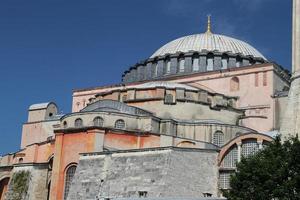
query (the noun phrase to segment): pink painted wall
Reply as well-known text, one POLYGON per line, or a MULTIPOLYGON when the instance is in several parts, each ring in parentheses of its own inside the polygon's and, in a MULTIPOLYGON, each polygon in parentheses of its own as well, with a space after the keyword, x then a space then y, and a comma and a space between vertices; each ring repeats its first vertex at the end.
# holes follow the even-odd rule
MULTIPOLYGON (((282 79, 275 72, 275 68, 272 63, 268 64, 263 64, 240 68, 235 68, 224 71, 215 71, 184 76, 173 78, 166 78, 165 81, 168 81, 186 84, 213 92, 220 93, 229 96, 237 96, 239 99, 237 104, 238 108, 244 109, 248 118, 241 120, 240 125, 242 125, 256 130, 262 132, 271 131, 275 126, 275 121, 276 115, 274 106, 275 102, 271 96, 274 94, 275 90, 282 90, 283 86, 288 86, 288 83, 282 79), (230 81, 233 77, 237 77, 239 81, 239 90, 235 91, 231 91, 230 81)), ((77 112, 84 107, 80 102, 86 101, 97 93, 110 91, 122 88, 118 86, 116 87, 105 87, 88 90, 78 91, 73 93, 73 112, 77 112)), ((133 87, 138 83, 133 83, 125 87, 133 87)))

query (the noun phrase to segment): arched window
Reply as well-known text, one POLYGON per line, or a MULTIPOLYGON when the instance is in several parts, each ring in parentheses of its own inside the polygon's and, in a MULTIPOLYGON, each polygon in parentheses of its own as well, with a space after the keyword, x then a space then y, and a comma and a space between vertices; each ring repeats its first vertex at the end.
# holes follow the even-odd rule
POLYGON ((5 178, 1 180, 0 181, 0 198, 1 200, 4 199, 6 193, 8 188, 9 178, 5 178))
POLYGON ((229 58, 227 54, 223 54, 222 57, 222 69, 227 69, 228 67, 228 62, 229 58))
POLYGON ((192 64, 193 71, 199 71, 199 57, 197 56, 196 58, 196 55, 193 57, 192 64))
POLYGON ((213 144, 214 144, 220 147, 223 146, 224 142, 224 134, 220 131, 216 131, 213 135, 213 144))
POLYGON ((232 79, 231 77, 230 84, 230 91, 238 91, 240 88, 239 83, 239 79, 237 77, 233 77, 232 79))
POLYGON ((237 56, 236 61, 236 67, 241 67, 242 65, 242 58, 239 56, 237 56))
POLYGON ((67 128, 68 126, 66 121, 64 121, 63 124, 63 128, 67 128))
POLYGON ((77 166, 73 165, 69 167, 68 168, 66 171, 65 176, 65 180, 64 195, 64 200, 66 200, 68 195, 69 191, 72 181, 73 178, 76 170, 76 167, 77 166))
POLYGON ((76 119, 74 124, 76 128, 78 128, 83 126, 83 122, 81 118, 78 118, 76 119))
POLYGON ((23 163, 23 158, 19 158, 18 163, 23 163))
POLYGON ((166 65, 165 74, 170 74, 171 72, 171 63, 170 59, 167 59, 166 61, 166 65))
POLYGON ((152 65, 152 77, 157 77, 157 62, 153 62, 152 65))
POLYGON ((115 123, 115 128, 118 129, 124 129, 125 128, 125 124, 124 120, 119 119, 119 121, 118 119, 115 123))
POLYGON ((186 60, 182 57, 180 58, 179 59, 179 72, 184 72, 185 70, 185 65, 184 67, 185 61, 186 60))
POLYGON ((222 162, 222 167, 229 168, 235 168, 236 166, 237 161, 238 163, 238 154, 237 147, 235 144, 235 146, 231 148, 225 156, 222 162))
POLYGON ((95 127, 96 126, 102 127, 103 126, 103 122, 104 122, 103 118, 99 117, 95 117, 93 121, 95 127))
POLYGON ((166 94, 165 99, 165 103, 168 104, 172 104, 173 102, 173 95, 171 94, 166 94))
POLYGON ((242 143, 242 156, 247 157, 254 154, 259 150, 257 141, 255 140, 257 139, 250 139, 252 140, 247 140, 242 143))
POLYGON ((211 53, 210 52, 207 56, 207 71, 213 71, 214 61, 214 55, 211 53))

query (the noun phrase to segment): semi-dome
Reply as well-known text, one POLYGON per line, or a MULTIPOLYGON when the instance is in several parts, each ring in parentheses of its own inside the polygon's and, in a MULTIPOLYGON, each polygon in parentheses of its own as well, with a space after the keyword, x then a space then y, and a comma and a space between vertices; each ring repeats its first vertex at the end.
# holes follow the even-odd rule
POLYGON ((232 38, 227 36, 216 34, 209 32, 201 34, 196 34, 182 37, 174 40, 168 43, 157 50, 151 57, 152 58, 159 56, 162 56, 168 54, 174 54, 178 52, 182 52, 184 53, 192 51, 199 52, 206 50, 207 51, 218 51, 222 53, 225 52, 229 52, 237 54, 241 54, 245 56, 250 56, 262 58, 265 60, 267 59, 257 50, 253 47, 247 43, 237 39, 232 38))

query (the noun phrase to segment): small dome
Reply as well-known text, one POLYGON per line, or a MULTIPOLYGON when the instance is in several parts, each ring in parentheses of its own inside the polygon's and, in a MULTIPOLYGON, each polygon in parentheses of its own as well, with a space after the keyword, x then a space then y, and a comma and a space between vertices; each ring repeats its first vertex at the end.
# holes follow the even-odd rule
POLYGON ((157 50, 151 57, 152 58, 158 56, 162 56, 166 54, 173 54, 179 52, 185 53, 191 51, 195 51, 200 52, 204 50, 210 51, 229 52, 239 54, 246 56, 250 56, 262 58, 265 60, 267 60, 260 52, 250 45, 245 42, 227 36, 210 33, 204 33, 202 34, 196 34, 183 37, 179 38, 168 43, 157 50))

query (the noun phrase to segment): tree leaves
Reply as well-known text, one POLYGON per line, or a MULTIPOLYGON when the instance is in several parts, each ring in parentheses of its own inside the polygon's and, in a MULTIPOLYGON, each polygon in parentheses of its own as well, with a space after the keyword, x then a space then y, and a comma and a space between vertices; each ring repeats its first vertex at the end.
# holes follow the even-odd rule
POLYGON ((256 154, 247 158, 242 158, 241 162, 237 164, 237 172, 232 175, 230 183, 231 187, 230 191, 224 191, 224 196, 231 200, 272 200, 276 199, 285 200, 293 200, 300 199, 300 142, 297 136, 281 143, 280 137, 278 137, 265 148, 256 154))

